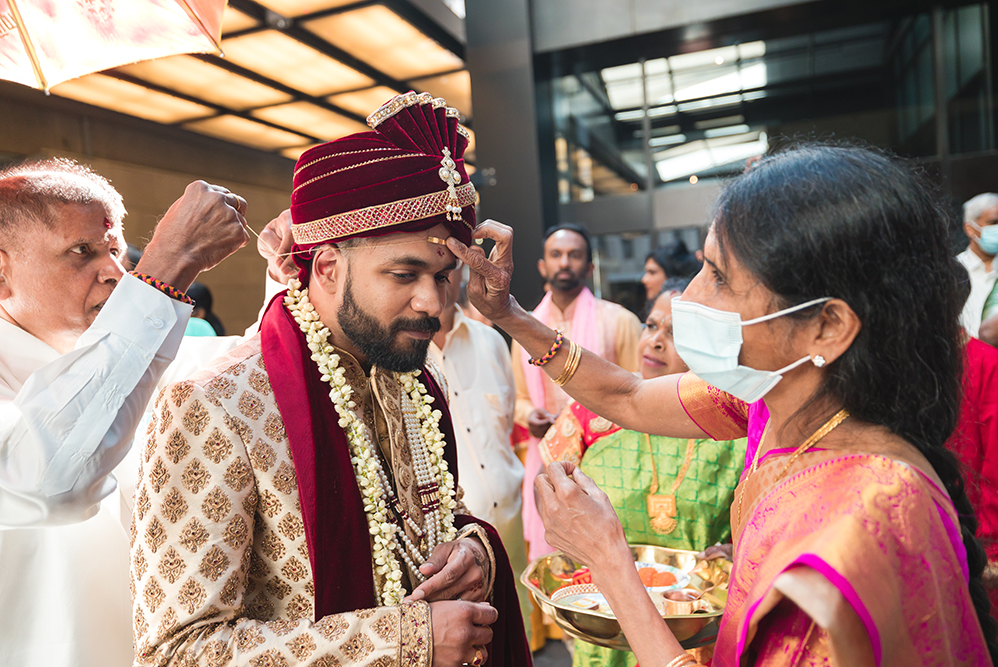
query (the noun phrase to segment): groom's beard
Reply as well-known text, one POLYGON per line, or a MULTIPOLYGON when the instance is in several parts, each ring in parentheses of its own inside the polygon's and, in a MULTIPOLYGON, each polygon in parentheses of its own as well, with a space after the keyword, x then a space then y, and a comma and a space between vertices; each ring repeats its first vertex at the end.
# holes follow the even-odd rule
POLYGON ((439 319, 431 317, 417 318, 397 318, 386 328, 358 305, 353 296, 351 277, 347 275, 342 304, 337 313, 338 322, 342 331, 361 352, 370 364, 394 372, 410 372, 423 368, 431 339, 421 340, 398 334, 403 331, 414 331, 435 334, 441 327, 439 319))

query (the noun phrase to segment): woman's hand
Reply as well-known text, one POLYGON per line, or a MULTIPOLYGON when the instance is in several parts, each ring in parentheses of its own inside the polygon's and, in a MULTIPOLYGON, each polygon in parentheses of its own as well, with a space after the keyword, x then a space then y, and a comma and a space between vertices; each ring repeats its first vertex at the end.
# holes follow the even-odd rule
POLYGON ((553 463, 535 479, 534 486, 537 507, 545 527, 545 540, 552 546, 566 553, 578 562, 585 564, 593 570, 618 567, 622 557, 625 564, 633 562, 622 527, 606 494, 572 462, 562 461, 553 463))
POLYGON ((503 319, 510 311, 514 302, 509 292, 509 288, 513 270, 512 251, 513 229, 492 219, 479 224, 474 233, 474 238, 479 239, 489 238, 495 241, 495 246, 487 259, 483 250, 477 246, 470 248, 454 237, 449 237, 447 241, 449 249, 463 262, 468 265, 471 270, 467 291, 471 301, 482 315, 497 323, 503 319))
POLYGON ((546 529, 545 539, 549 543, 590 568, 594 582, 609 602, 640 664, 651 666, 671 664, 684 651, 658 612, 640 580, 621 525, 607 496, 571 462, 555 462, 535 479, 535 493, 539 512, 546 529))

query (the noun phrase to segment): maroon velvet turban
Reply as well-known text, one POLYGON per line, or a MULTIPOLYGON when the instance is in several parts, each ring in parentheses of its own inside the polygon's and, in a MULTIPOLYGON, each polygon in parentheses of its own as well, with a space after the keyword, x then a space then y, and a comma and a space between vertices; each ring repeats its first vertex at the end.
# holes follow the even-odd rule
MULTIPOLYGON (((308 250, 320 244, 393 233, 421 231, 443 223, 452 235, 468 245, 476 225, 475 206, 476 194, 465 169, 463 157, 469 138, 468 131, 458 123, 459 113, 442 99, 410 91, 391 99, 366 119, 374 131, 355 134, 316 146, 303 153, 296 164, 291 210, 293 225, 294 251, 308 250)), ((298 266, 306 265, 310 257, 306 252, 298 266)))

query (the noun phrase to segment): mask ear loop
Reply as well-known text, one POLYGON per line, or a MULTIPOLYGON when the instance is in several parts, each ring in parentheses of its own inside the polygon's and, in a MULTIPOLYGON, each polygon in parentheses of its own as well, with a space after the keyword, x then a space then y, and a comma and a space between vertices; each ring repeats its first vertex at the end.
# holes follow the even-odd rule
MULTIPOLYGON (((832 299, 832 297, 825 297, 806 302, 802 304, 773 313, 742 323, 742 326, 745 326, 769 320, 819 304, 824 303, 832 299)), ((800 359, 780 369, 773 372, 781 376, 787 372, 796 368, 813 359, 809 354, 800 359)), ((825 365, 823 359, 821 365, 825 365)))
POLYGON ((802 310, 811 306, 826 302, 834 297, 825 297, 823 298, 815 299, 777 312, 766 315, 747 321, 741 323, 742 326, 747 326, 766 321, 788 314, 802 310))
POLYGON ((780 369, 773 372, 779 375, 783 375, 783 374, 800 366, 811 360, 811 355, 807 355, 802 358, 780 369))

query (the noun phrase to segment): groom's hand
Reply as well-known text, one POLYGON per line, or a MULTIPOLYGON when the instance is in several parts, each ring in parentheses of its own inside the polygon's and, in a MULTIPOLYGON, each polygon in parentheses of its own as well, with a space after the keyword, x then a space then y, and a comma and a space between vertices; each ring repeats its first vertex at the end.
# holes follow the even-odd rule
POLYGON ((498 620, 498 611, 486 603, 475 603, 452 601, 430 602, 433 649, 433 667, 454 667, 458 665, 483 665, 488 657, 487 646, 492 642, 493 632, 490 626, 498 620))
POLYGON ((488 556, 482 544, 472 537, 467 537, 439 545, 418 570, 429 578, 414 590, 407 600, 426 600, 430 602, 444 600, 484 601, 486 597, 485 585, 488 565, 488 556))

